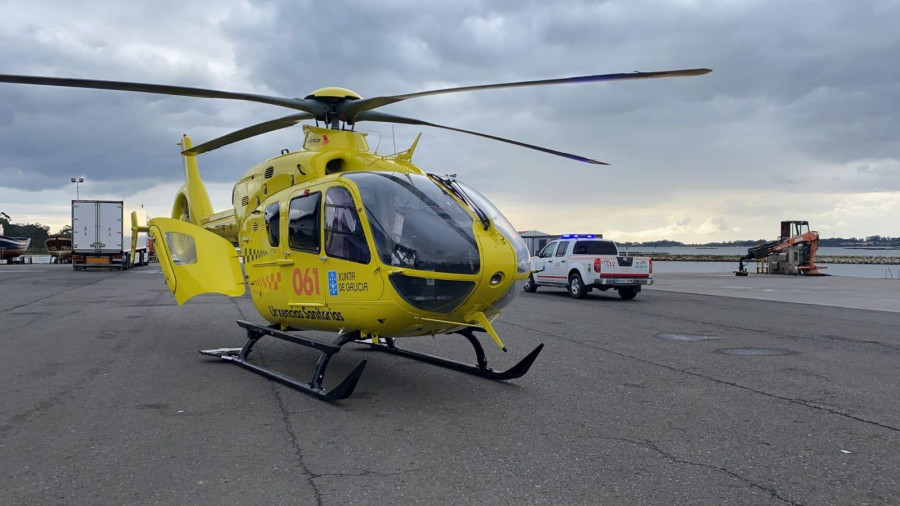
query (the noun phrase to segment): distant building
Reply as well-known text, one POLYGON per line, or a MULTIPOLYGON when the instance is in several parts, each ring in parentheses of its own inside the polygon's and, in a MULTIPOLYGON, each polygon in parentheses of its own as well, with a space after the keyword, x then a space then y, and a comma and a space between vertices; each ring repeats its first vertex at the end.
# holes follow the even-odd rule
MULTIPOLYGON (((553 241, 562 238, 577 238, 579 235, 571 234, 555 235, 546 233, 536 230, 530 230, 528 231, 518 231, 519 234, 525 242, 531 254, 535 255, 548 244, 553 241)), ((592 237, 599 239, 603 239, 603 234, 598 233, 581 234, 581 238, 592 237)))
POLYGON ((561 236, 548 234, 535 230, 519 232, 519 234, 523 239, 528 247, 530 253, 534 255, 550 242, 559 238, 561 236))

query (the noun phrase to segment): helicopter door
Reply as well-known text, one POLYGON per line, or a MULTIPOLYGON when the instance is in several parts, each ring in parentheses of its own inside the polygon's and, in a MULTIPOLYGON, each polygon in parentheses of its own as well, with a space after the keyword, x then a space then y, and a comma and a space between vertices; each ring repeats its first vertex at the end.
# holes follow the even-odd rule
POLYGON ((327 285, 326 299, 330 305, 345 302, 371 301, 380 299, 383 293, 384 283, 376 265, 372 261, 374 256, 367 239, 364 226, 360 218, 356 202, 349 189, 343 186, 336 185, 328 188, 325 195, 323 229, 323 244, 327 285))
POLYGON ((321 256, 321 211, 322 191, 311 192, 307 189, 291 197, 288 208, 289 210, 287 223, 288 239, 285 254, 296 260, 283 271, 284 279, 290 280, 289 300, 290 306, 324 306, 327 287, 327 280, 324 267, 324 256, 321 256))
POLYGON ((179 305, 197 295, 205 293, 217 293, 233 297, 242 296, 246 290, 237 252, 232 244, 221 237, 199 227, 183 221, 169 218, 154 218, 149 221, 149 230, 154 239, 157 255, 168 286, 179 305))

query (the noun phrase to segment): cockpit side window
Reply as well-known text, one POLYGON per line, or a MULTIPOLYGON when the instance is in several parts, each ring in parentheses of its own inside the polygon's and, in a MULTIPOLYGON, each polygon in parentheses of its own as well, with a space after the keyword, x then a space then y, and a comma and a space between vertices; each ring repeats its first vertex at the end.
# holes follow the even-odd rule
POLYGON ((365 264, 370 262, 371 256, 362 226, 351 195, 347 189, 339 186, 328 188, 326 193, 325 204, 325 251, 328 256, 365 264))
POLYGON ((278 247, 280 242, 280 232, 279 228, 280 224, 280 203, 276 202, 267 206, 265 210, 265 219, 268 242, 273 247, 278 247))
POLYGON ((320 241, 319 226, 321 192, 315 192, 292 199, 289 208, 289 245, 291 249, 315 253, 320 251, 320 241))

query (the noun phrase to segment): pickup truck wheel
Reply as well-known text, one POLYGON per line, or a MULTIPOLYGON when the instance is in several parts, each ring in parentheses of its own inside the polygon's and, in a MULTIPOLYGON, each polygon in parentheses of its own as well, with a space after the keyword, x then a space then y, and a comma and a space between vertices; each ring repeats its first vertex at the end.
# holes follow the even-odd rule
POLYGON ((631 287, 625 288, 619 288, 618 290, 619 296, 623 299, 627 300, 634 299, 638 293, 635 289, 631 287))
POLYGON ((580 299, 584 297, 586 292, 582 279, 579 273, 573 272, 569 277, 568 289, 569 293, 573 298, 580 299))
POLYGON ((532 275, 529 275, 529 276, 526 280, 524 285, 523 286, 524 291, 531 293, 535 292, 537 290, 537 286, 534 280, 532 275))

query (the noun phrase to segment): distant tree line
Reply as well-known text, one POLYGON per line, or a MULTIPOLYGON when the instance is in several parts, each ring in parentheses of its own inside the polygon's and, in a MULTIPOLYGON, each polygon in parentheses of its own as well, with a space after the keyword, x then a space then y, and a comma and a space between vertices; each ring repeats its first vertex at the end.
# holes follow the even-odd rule
POLYGON ((841 247, 852 246, 863 246, 896 247, 900 246, 900 237, 891 237, 876 235, 861 238, 831 238, 827 239, 821 238, 819 240, 820 245, 827 246, 841 247))
MULTIPOLYGON (((887 247, 900 247, 900 237, 893 237, 874 235, 865 237, 835 238, 819 238, 819 245, 827 247, 845 247, 864 246, 887 247)), ((700 243, 684 243, 677 241, 667 240, 628 243, 633 246, 658 247, 748 247, 767 242, 772 239, 760 239, 756 240, 743 240, 720 242, 700 243)))

